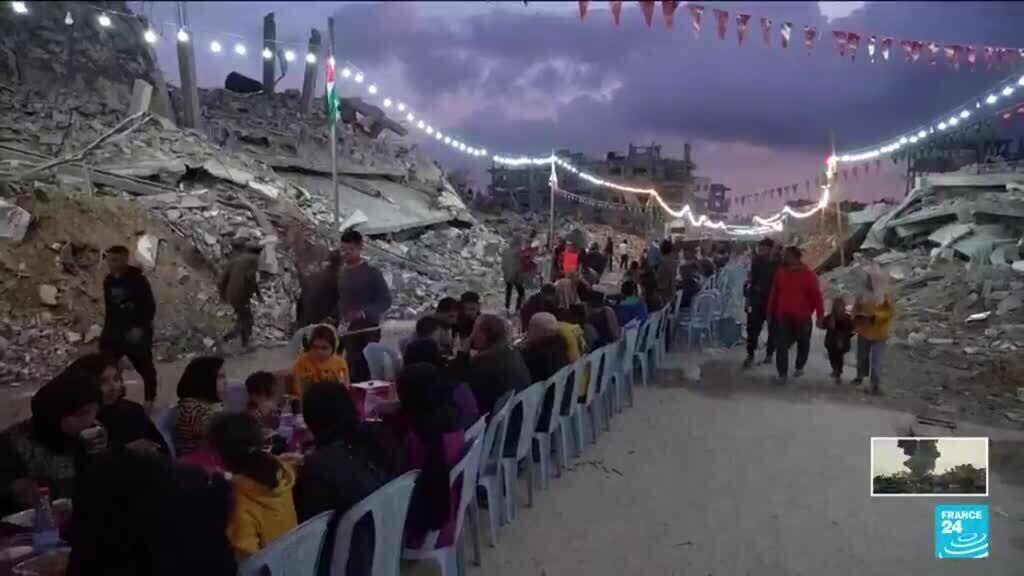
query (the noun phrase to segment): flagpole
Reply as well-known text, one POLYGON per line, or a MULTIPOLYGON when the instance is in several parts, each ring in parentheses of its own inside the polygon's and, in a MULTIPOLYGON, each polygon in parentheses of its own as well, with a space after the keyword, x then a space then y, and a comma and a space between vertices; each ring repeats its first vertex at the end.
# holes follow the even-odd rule
MULTIPOLYGON (((339 234, 339 248, 340 246, 340 193, 338 184, 337 169, 337 148, 336 135, 337 117, 334 122, 330 122, 330 126, 332 174, 332 181, 334 196, 334 234, 339 234)), ((328 23, 330 42, 330 64, 333 70, 335 64, 334 52, 335 48, 334 18, 329 16, 328 23)))
POLYGON ((554 215, 555 193, 555 187, 557 186, 554 151, 552 151, 551 160, 551 176, 549 177, 550 193, 549 222, 549 244, 548 248, 553 258, 554 250, 554 215))

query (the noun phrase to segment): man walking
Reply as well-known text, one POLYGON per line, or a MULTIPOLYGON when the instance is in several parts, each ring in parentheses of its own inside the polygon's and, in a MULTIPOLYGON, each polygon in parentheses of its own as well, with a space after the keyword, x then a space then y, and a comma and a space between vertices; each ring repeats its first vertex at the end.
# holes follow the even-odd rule
POLYGON ((506 316, 511 315, 511 297, 514 288, 517 295, 515 311, 519 310, 525 295, 523 263, 523 254, 524 248, 517 238, 510 243, 502 256, 502 270, 505 283, 505 306, 506 316))
POLYGON ((358 231, 350 229, 342 234, 341 239, 342 266, 339 283, 340 289, 339 310, 340 320, 347 325, 347 332, 362 331, 344 336, 344 348, 352 383, 370 380, 369 368, 363 355, 363 351, 368 343, 379 341, 381 336, 379 328, 382 317, 391 306, 392 300, 389 288, 380 270, 372 266, 362 258, 363 238, 358 231), (377 330, 361 331, 375 326, 377 330))
POLYGON ((627 240, 623 239, 619 245, 619 257, 620 269, 624 274, 627 269, 629 265, 629 245, 627 240))
POLYGON ((148 280, 140 268, 129 265, 129 252, 126 247, 118 245, 110 248, 107 252, 109 273, 104 280, 103 287, 105 307, 105 320, 99 343, 100 351, 108 356, 113 362, 118 363, 122 357, 127 357, 144 382, 144 397, 147 409, 151 408, 156 397, 157 377, 153 359, 153 324, 156 308, 155 300, 148 280))
POLYGON ((608 236, 605 243, 604 248, 604 254, 607 265, 608 272, 614 270, 614 245, 612 237, 608 236))
POLYGON ((222 300, 234 309, 236 321, 232 329, 222 338, 222 342, 228 342, 236 337, 240 338, 243 349, 249 348, 254 322, 251 300, 254 295, 258 301, 264 302, 258 287, 258 267, 260 247, 239 243, 236 247, 236 253, 220 276, 218 287, 222 300))
POLYGON ((807 362, 812 331, 812 314, 816 315, 818 324, 822 326, 824 319, 823 298, 818 279, 815 273, 801 261, 802 253, 797 246, 789 246, 784 251, 782 267, 776 272, 769 299, 768 320, 776 323, 777 336, 776 363, 779 384, 785 384, 788 376, 788 349, 795 343, 797 347, 797 353, 794 377, 800 377, 807 362))
MULTIPOLYGON (((751 264, 747 290, 747 358, 744 363, 744 368, 749 368, 753 363, 761 332, 767 317, 767 306, 778 264, 774 259, 772 255, 774 243, 770 238, 764 238, 758 244, 756 254, 752 260, 751 264)), ((772 360, 775 348, 774 335, 774 326, 769 322, 766 353, 763 363, 768 365, 772 360)))

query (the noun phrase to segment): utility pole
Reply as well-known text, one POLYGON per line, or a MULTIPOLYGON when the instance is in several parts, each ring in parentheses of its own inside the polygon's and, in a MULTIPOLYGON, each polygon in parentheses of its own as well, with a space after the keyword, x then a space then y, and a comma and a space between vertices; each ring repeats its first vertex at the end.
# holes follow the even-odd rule
MULTIPOLYGON (((200 129, 200 110, 196 74, 194 48, 194 38, 187 38, 183 36, 177 39, 176 43, 183 104, 183 125, 188 128, 200 129)), ((189 21, 186 2, 177 2, 177 17, 179 31, 190 32, 189 21)))
MULTIPOLYGON (((838 186, 838 178, 834 178, 831 191, 834 195, 835 199, 836 221, 836 234, 841 266, 845 267, 845 244, 843 232, 841 204, 838 186)), ((829 132, 831 147, 831 156, 834 157, 836 152, 834 132, 831 128, 829 132)))
POLYGON ((314 94, 316 90, 317 80, 317 73, 319 69, 321 54, 320 56, 321 38, 320 31, 315 28, 311 29, 307 52, 303 84, 300 102, 300 113, 304 115, 309 115, 311 104, 315 98, 314 94), (309 55, 313 55, 314 57, 310 62, 309 55))
POLYGON ((552 151, 551 160, 551 174, 549 178, 550 193, 549 210, 549 226, 548 249, 554 258, 554 216, 555 194, 555 190, 557 186, 557 175, 555 165, 554 151, 552 151))
POLYGON ((274 92, 275 73, 277 56, 276 33, 276 26, 273 12, 265 15, 263 22, 263 46, 264 50, 268 50, 270 54, 269 58, 263 57, 263 92, 266 97, 271 98, 274 92))

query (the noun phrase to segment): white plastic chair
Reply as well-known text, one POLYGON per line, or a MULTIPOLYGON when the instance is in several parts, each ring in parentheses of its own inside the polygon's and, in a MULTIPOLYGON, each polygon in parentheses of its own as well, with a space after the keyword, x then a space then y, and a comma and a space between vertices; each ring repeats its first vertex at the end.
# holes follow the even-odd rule
POLYGON ((551 455, 553 445, 559 454, 558 466, 560 472, 567 465, 565 451, 568 447, 564 445, 560 446, 557 440, 561 436, 559 414, 567 376, 571 365, 567 365, 558 371, 544 382, 544 391, 538 413, 543 407, 543 402, 550 391, 553 397, 552 407, 547 420, 542 422, 539 413, 536 429, 532 439, 536 445, 539 456, 539 473, 540 477, 539 488, 543 491, 549 486, 551 455))
MULTIPOLYGON (((586 358, 589 369, 589 378, 586 395, 581 407, 582 417, 578 419, 578 434, 581 439, 585 437, 584 431, 585 427, 584 420, 589 421, 591 443, 596 443, 598 434, 598 416, 594 401, 601 393, 601 387, 605 365, 605 355, 606 349, 602 347, 589 353, 586 358)), ((599 407, 601 401, 597 399, 597 404, 599 407)))
POLYGON ((275 576, 315 576, 328 522, 335 512, 327 511, 311 518, 277 539, 242 563, 238 570, 238 576, 264 576, 268 574, 275 576))
POLYGON ((394 382, 402 368, 402 364, 400 356, 396 350, 386 344, 378 342, 372 342, 367 344, 363 351, 370 373, 370 379, 394 382))
POLYGON ((335 536, 330 572, 331 576, 345 576, 347 563, 355 527, 359 520, 369 513, 374 525, 374 543, 371 576, 399 576, 405 522, 415 482, 419 474, 419 470, 413 470, 393 480, 380 488, 348 510, 339 520, 335 536))
POLYGON ((177 449, 175 443, 175 435, 174 431, 176 422, 177 410, 177 404, 173 404, 157 415, 154 420, 156 427, 163 437, 168 447, 172 461, 176 460, 177 449))
POLYGON ((487 415, 485 414, 480 417, 476 422, 464 431, 464 437, 466 442, 470 442, 474 438, 481 436, 486 429, 486 421, 487 415))
POLYGON ((637 365, 639 365, 641 376, 641 385, 646 387, 648 383, 648 379, 650 375, 649 370, 647 351, 648 343, 652 331, 656 323, 657 318, 652 315, 640 326, 636 343, 630 363, 629 370, 634 370, 637 365))
POLYGON ((538 382, 521 391, 512 399, 511 414, 521 410, 522 419, 518 437, 515 443, 514 456, 508 456, 502 453, 501 465, 505 483, 506 493, 505 508, 509 522, 515 519, 516 511, 518 504, 518 479, 519 463, 525 460, 527 473, 528 497, 528 507, 533 507, 534 491, 534 464, 532 454, 532 440, 535 432, 538 415, 543 400, 545 389, 544 382, 538 382))
POLYGON ((465 573, 464 561, 461 553, 464 522, 468 507, 475 498, 476 486, 472 479, 477 477, 481 460, 483 443, 481 438, 476 438, 469 446, 467 452, 460 462, 452 468, 449 475, 450 486, 454 489, 458 484, 459 488, 455 519, 456 525, 452 544, 442 547, 436 547, 440 531, 431 531, 425 536, 423 546, 417 549, 409 548, 403 549, 402 558, 408 560, 431 561, 437 564, 442 576, 460 576, 465 573))
POLYGON ((622 377, 621 372, 625 346, 625 338, 621 335, 618 340, 606 345, 606 364, 602 386, 602 399, 605 410, 606 428, 610 426, 611 421, 617 413, 621 411, 619 407, 619 381, 622 377))
POLYGON ((560 411, 560 430, 563 435, 562 444, 567 446, 568 435, 572 435, 574 439, 573 444, 575 448, 574 457, 581 455, 583 450, 582 421, 583 414, 580 404, 577 400, 582 390, 582 382, 585 372, 586 356, 582 356, 570 366, 568 377, 572 377, 572 386, 570 387, 567 380, 563 394, 562 407, 560 411))
POLYGON ((693 346, 695 336, 699 347, 703 341, 705 336, 709 339, 712 337, 712 310, 714 295, 708 291, 703 291, 695 296, 691 308, 691 313, 687 322, 680 324, 680 327, 686 328, 687 332, 687 351, 693 346))
MULTIPOLYGON (((503 518, 503 484, 500 466, 500 461, 505 442, 507 423, 511 407, 511 400, 509 396, 488 423, 482 442, 482 456, 477 481, 477 485, 483 489, 487 499, 489 523, 489 546, 495 547, 498 540, 498 531, 503 518)), ((478 502, 474 498, 471 508, 471 515, 478 515, 478 502)), ((499 400, 499 406, 503 401, 499 400)))
POLYGON ((633 383, 634 377, 633 360, 641 327, 634 326, 627 329, 623 332, 621 354, 620 360, 615 366, 615 372, 612 389, 613 403, 616 411, 621 411, 626 404, 626 400, 628 397, 628 405, 633 406, 633 383))

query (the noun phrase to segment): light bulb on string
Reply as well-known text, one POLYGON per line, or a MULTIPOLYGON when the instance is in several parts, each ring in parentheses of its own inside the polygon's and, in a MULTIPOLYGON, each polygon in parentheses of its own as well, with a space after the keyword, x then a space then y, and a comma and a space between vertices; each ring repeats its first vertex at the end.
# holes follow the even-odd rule
POLYGON ((351 77, 352 73, 350 68, 346 67, 344 67, 341 72, 342 77, 347 79, 347 78, 351 77))
POLYGON ((105 28, 113 26, 111 20, 106 13, 102 13, 98 16, 97 20, 100 26, 105 28))
POLYGON ((421 120, 419 121, 418 121, 416 126, 420 129, 424 129, 425 125, 423 121, 421 120))
POLYGON ((998 98, 995 94, 991 94, 986 98, 985 102, 990 105, 994 104, 997 102, 998 98))
POLYGON ((441 140, 442 140, 443 134, 439 131, 438 130, 435 134, 435 138, 440 141, 441 140))
POLYGON ((265 47, 262 51, 262 56, 265 60, 269 60, 273 59, 273 52, 267 47, 265 47))
POLYGON ((967 110, 963 110, 960 114, 960 118, 962 119, 966 119, 970 116, 970 112, 967 110))
POLYGON ((432 135, 434 132, 433 126, 427 125, 425 129, 425 131, 428 135, 432 135))
POLYGON ((27 14, 28 10, 27 6, 25 2, 11 2, 11 6, 13 11, 17 14, 27 14))
POLYGON ((1002 91, 1003 96, 1009 96, 1013 93, 1014 89, 1010 86, 1006 86, 1002 91))
POLYGON ((296 56, 293 50, 286 50, 284 54, 285 60, 288 62, 292 62, 294 61, 296 56))
POLYGON ((383 102, 383 104, 385 108, 389 108, 392 106, 392 102, 389 98, 385 98, 383 102))
POLYGON ((1018 81, 1018 85, 1023 86, 1024 86, 1024 75, 1022 75, 1018 81))
POLYGON ((311 52, 308 52, 305 57, 305 61, 310 64, 315 64, 317 60, 317 58, 315 54, 311 52))
POLYGON ((184 28, 180 28, 177 33, 176 37, 178 42, 184 43, 189 42, 189 35, 184 28))
POLYGON ((220 41, 212 41, 210 44, 210 48, 211 52, 215 53, 221 53, 222 51, 222 45, 218 42, 220 41))
POLYGON ((156 43, 158 39, 157 35, 153 29, 147 29, 144 33, 143 37, 146 43, 152 44, 156 43))
POLYGON ((234 47, 234 51, 236 55, 243 56, 247 55, 247 50, 245 46, 240 43, 236 43, 234 47))
POLYGON ((354 79, 355 82, 359 84, 363 83, 364 79, 365 79, 363 74, 361 73, 356 73, 354 79))
POLYGON ((378 87, 374 84, 370 84, 367 88, 369 94, 373 95, 377 94, 378 90, 378 87))
POLYGON ((64 21, 65 25, 70 26, 74 24, 74 20, 70 11, 67 11, 66 14, 64 21))
POLYGON ((400 102, 397 105, 397 109, 400 113, 401 112, 405 111, 406 107, 404 103, 400 102))
POLYGON ((414 116, 411 112, 407 114, 406 119, 409 122, 413 122, 414 118, 414 116))

